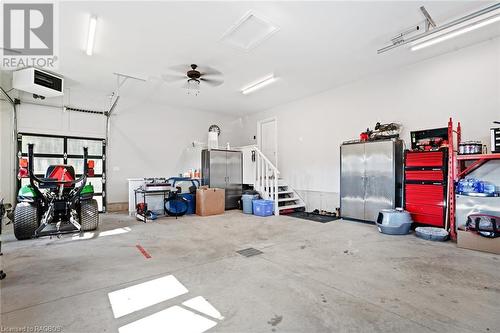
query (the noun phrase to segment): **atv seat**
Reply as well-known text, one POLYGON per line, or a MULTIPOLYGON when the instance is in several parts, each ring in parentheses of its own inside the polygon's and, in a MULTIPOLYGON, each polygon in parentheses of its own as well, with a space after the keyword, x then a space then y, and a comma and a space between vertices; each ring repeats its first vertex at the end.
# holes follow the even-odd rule
MULTIPOLYGON (((73 166, 67 165, 50 165, 47 170, 45 176, 46 177, 41 180, 50 182, 41 184, 40 188, 48 188, 55 189, 59 186, 53 181, 60 182, 68 182, 76 180, 76 175, 73 166)), ((74 187, 74 184, 65 184, 64 187, 74 187)))
POLYGON ((58 188, 58 184, 53 182, 58 180, 55 178, 42 178, 39 180, 43 181, 39 184, 39 188, 55 190, 58 188))

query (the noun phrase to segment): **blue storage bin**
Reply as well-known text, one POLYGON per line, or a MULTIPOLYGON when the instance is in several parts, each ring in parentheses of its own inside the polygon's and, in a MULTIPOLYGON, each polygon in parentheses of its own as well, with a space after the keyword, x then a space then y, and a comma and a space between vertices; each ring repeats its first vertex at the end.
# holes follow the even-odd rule
POLYGON ((274 202, 271 200, 254 200, 252 201, 253 207, 253 214, 259 216, 264 216, 262 217, 274 215, 273 214, 274 202))
MULTIPOLYGON (((198 179, 192 179, 188 177, 172 177, 167 179, 167 182, 171 184, 172 187, 180 186, 183 189, 184 193, 180 193, 179 195, 185 198, 188 202, 188 209, 186 213, 187 215, 191 214, 195 214, 196 208, 196 194, 187 193, 184 191, 187 191, 189 186, 194 186, 199 189, 200 183, 198 179)), ((170 210, 176 212, 182 210, 186 206, 182 206, 182 204, 173 202, 168 205, 171 205, 170 210)))
POLYGON ((195 214, 196 204, 196 199, 195 195, 188 193, 184 193, 179 195, 183 197, 188 201, 188 210, 186 214, 195 214))
MULTIPOLYGON (((192 194, 186 193, 182 193, 184 194, 179 194, 179 195, 187 200, 187 204, 188 208, 186 214, 194 214, 195 212, 196 203, 195 200, 195 196, 192 194)), ((170 201, 165 203, 165 208, 174 213, 177 213, 184 210, 186 206, 185 207, 185 203, 178 201, 170 201)))
POLYGON ((259 194, 246 194, 242 195, 242 201, 243 213, 248 214, 253 214, 253 200, 255 200, 259 198, 259 194))

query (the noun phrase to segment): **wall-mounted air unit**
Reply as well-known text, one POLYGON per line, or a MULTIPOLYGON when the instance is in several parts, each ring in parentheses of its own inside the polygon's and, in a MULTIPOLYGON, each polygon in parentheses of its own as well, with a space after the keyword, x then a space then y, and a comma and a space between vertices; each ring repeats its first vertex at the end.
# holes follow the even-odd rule
POLYGON ((63 78, 48 72, 35 68, 31 67, 29 68, 21 69, 13 72, 13 88, 41 96, 49 97, 63 96, 63 85, 64 81, 63 78))

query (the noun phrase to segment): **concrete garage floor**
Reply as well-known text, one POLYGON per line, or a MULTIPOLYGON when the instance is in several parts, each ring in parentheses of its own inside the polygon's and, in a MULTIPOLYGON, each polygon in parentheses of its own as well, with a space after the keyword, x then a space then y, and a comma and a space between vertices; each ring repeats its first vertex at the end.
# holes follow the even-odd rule
POLYGON ((152 223, 142 224, 124 214, 102 214, 100 230, 88 239, 73 240, 72 235, 16 242, 9 227, 4 237, 2 261, 8 278, 1 282, 1 328, 49 325, 63 332, 117 332, 120 327, 198 296, 204 296, 225 318, 221 320, 206 317, 217 323, 209 332, 492 332, 500 332, 500 256, 457 248, 452 242, 438 243, 421 240, 412 235, 399 237, 379 234, 373 225, 351 222, 336 221, 325 224, 285 217, 258 218, 233 211, 220 216, 202 218, 195 216, 162 219, 152 223), (172 274, 190 292, 115 319, 107 293, 172 274), (260 249, 263 254, 247 258, 234 252, 249 247, 260 249), (153 257, 146 259, 137 248, 138 243, 153 257))

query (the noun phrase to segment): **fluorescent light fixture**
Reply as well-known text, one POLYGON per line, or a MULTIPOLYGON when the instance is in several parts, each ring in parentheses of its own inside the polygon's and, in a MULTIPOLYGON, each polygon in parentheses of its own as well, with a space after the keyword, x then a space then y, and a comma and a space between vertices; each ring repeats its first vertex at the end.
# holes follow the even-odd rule
POLYGON ((273 75, 275 74, 271 74, 256 82, 249 85, 241 90, 242 94, 246 95, 264 87, 276 81, 278 79, 273 75))
POLYGON ((441 35, 437 37, 427 40, 423 42, 417 43, 411 47, 411 51, 416 51, 436 44, 453 38, 474 30, 478 29, 493 23, 500 21, 500 15, 498 15, 479 21, 478 21, 441 35))
POLYGON ((95 16, 91 16, 89 22, 88 40, 87 41, 86 54, 90 56, 93 54, 94 45, 96 29, 97 21, 97 17, 95 16))
POLYGON ((415 51, 447 40, 496 22, 500 20, 500 2, 499 2, 454 20, 439 26, 437 26, 423 33, 400 40, 396 42, 392 39, 392 44, 376 51, 380 54, 403 45, 409 44, 412 51, 415 51))

